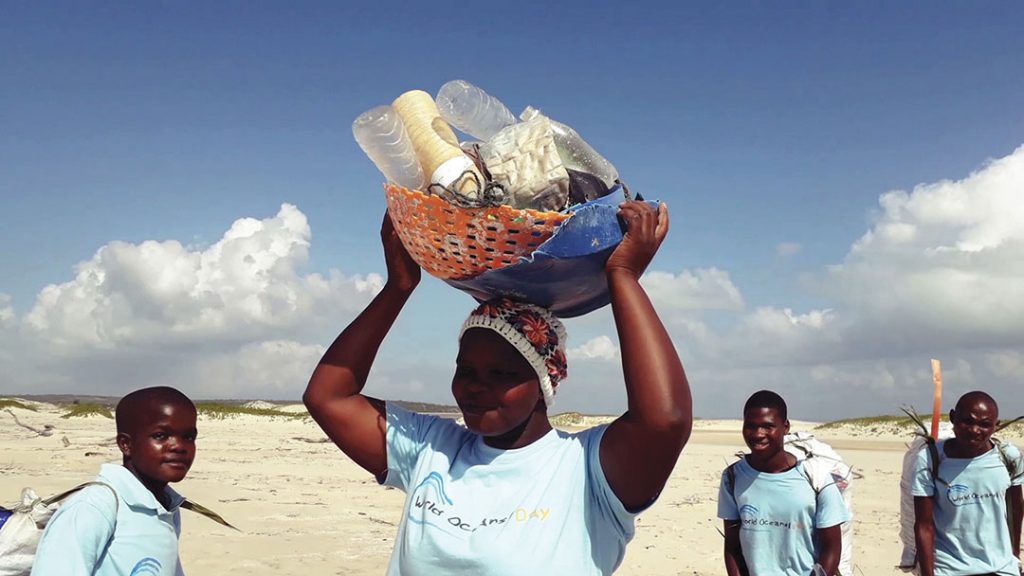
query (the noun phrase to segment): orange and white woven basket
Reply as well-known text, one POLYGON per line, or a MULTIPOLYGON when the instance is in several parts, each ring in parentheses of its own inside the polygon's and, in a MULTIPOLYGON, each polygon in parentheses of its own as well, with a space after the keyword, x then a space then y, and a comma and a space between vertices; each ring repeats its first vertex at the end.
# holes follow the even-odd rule
POLYGON ((517 209, 507 206, 480 208, 460 208, 435 195, 431 195, 387 183, 385 190, 387 207, 396 231, 412 258, 427 272, 439 278, 456 280, 472 278, 486 271, 505 267, 519 262, 521 257, 528 256, 551 237, 562 223, 570 218, 571 214, 517 209))

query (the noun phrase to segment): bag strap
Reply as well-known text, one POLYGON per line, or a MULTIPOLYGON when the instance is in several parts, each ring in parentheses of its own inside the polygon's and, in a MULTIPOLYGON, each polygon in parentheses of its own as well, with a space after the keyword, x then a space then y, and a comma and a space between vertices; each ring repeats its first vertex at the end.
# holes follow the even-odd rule
MULTIPOLYGON (((1003 464, 1006 468, 1011 482, 1011 488, 1013 480, 1022 472, 1017 470, 1017 464, 1010 459, 1009 455, 1005 452, 1006 444, 993 437, 991 439, 996 449, 1003 464)), ((1007 526, 1012 540, 1012 536, 1014 532, 1014 524, 1013 520, 1014 514, 1014 505, 1013 500, 1008 490, 1005 495, 1006 513, 1007 526)))
POLYGON ((1017 463, 1012 460, 1006 452, 1006 443, 992 436, 991 440, 997 449, 1000 458, 1010 477, 1011 481, 1020 476, 1023 471, 1017 469, 1018 467, 1017 463))
POLYGON ((815 474, 807 468, 809 458, 798 462, 797 466, 800 473, 808 482, 815 494, 816 498, 816 503, 826 485, 818 486, 814 479, 815 474))
POLYGON ((115 523, 116 521, 116 515, 119 510, 119 498, 114 488, 107 483, 96 481, 89 481, 81 484, 63 492, 40 501, 43 505, 48 507, 64 500, 76 493, 89 486, 95 485, 104 486, 111 492, 114 497, 115 505, 115 523))
MULTIPOLYGON (((94 485, 103 486, 110 490, 114 497, 115 505, 115 515, 114 520, 116 528, 117 513, 119 510, 119 497, 115 489, 110 485, 106 483, 97 481, 86 482, 50 497, 40 500, 43 505, 48 507, 64 500, 87 487, 94 485)), ((238 531, 238 529, 226 521, 220 515, 201 505, 191 501, 185 498, 179 507, 188 510, 206 517, 220 524, 238 531)))
POLYGON ((735 467, 737 463, 735 462, 727 466, 726 471, 726 479, 728 492, 730 493, 735 501, 735 488, 736 478, 735 467))
POLYGON ((941 461, 941 457, 937 442, 934 438, 926 435, 925 441, 929 456, 930 472, 933 482, 942 484, 947 486, 950 484, 939 476, 939 470, 941 461))

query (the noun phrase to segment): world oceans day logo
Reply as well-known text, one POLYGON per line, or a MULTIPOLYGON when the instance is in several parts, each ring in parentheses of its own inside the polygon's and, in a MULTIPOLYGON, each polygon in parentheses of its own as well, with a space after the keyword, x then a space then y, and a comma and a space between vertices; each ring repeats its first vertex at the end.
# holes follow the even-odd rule
POLYGON ((135 565, 130 573, 130 576, 144 576, 148 575, 153 576, 159 576, 162 565, 157 559, 150 557, 146 557, 141 560, 135 565))
POLYGON ((951 504, 958 507, 967 505, 980 504, 985 501, 997 498, 1001 498, 1004 496, 999 493, 977 493, 972 491, 968 486, 961 484, 955 484, 948 487, 947 492, 947 498, 951 504))
POLYGON ((410 522, 439 529, 449 534, 465 537, 479 529, 505 525, 520 525, 532 528, 549 520, 552 510, 548 507, 535 507, 527 508, 520 506, 513 507, 496 515, 491 514, 483 515, 473 507, 465 504, 458 506, 455 499, 449 496, 444 477, 436 471, 430 473, 412 490, 407 517, 410 522))
POLYGON ((756 517, 759 512, 758 508, 750 504, 746 504, 741 507, 739 511, 741 517, 756 517))

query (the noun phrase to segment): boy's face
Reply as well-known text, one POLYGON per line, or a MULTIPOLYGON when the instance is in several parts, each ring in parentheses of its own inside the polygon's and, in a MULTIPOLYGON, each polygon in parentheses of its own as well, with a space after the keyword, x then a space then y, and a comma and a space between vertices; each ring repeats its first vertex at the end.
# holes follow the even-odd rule
POLYGON ((137 415, 134 419, 133 432, 118 434, 118 444, 130 466, 142 479, 162 484, 180 481, 185 477, 193 462, 195 456, 197 431, 196 426, 196 412, 193 406, 177 403, 164 403, 149 407, 144 414, 137 415))
POLYGON ((980 453, 988 451, 990 447, 990 441, 995 429, 998 425, 998 409, 985 400, 975 400, 950 412, 950 419, 957 442, 972 451, 980 453))
POLYGON ((762 408, 751 408, 744 413, 743 432, 744 441, 753 455, 761 459, 770 458, 783 449, 785 435, 789 432, 790 426, 788 420, 783 420, 777 409, 760 407, 762 408))

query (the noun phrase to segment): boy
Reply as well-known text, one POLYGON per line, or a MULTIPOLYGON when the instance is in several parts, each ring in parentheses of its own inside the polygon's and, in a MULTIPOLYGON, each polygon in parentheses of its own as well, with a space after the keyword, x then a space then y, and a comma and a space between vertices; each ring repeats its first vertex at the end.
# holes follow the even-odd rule
POLYGON ((996 445, 991 439, 999 424, 998 405, 986 392, 974 391, 961 397, 949 415, 955 437, 937 442, 938 466, 936 475, 929 451, 923 449, 918 458, 912 489, 915 505, 915 539, 921 576, 999 575, 1018 576, 1022 573, 1018 561, 1023 511, 1021 485, 1024 481, 1024 461, 1019 450, 1011 444, 996 445), (1009 500, 1013 513, 1007 522, 1007 504, 1009 500))
POLYGON ((69 499, 54 515, 47 527, 38 548, 31 576, 183 576, 178 553, 178 536, 180 532, 179 505, 185 500, 166 484, 182 480, 189 470, 195 455, 197 413, 194 404, 178 390, 167 387, 155 387, 135 391, 122 398, 116 408, 117 444, 123 455, 122 466, 104 464, 96 481, 107 486, 90 485, 69 499))
POLYGON ((743 438, 751 453, 723 473, 720 489, 718 516, 724 521, 725 535, 724 557, 727 575, 732 576, 783 575, 787 576, 836 575, 841 555, 841 524, 849 519, 842 497, 834 484, 827 485, 817 494, 812 486, 806 464, 784 450, 784 438, 790 429, 785 401, 776 393, 764 390, 751 395, 744 407, 743 438))

